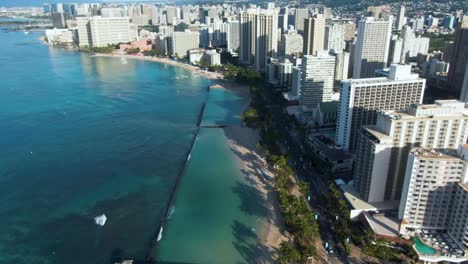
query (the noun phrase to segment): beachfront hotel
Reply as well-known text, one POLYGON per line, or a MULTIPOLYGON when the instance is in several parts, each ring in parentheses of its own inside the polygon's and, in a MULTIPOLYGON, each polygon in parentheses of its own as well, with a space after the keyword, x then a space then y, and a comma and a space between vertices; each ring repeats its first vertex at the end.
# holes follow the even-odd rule
POLYGON ((426 80, 418 77, 418 74, 412 74, 410 65, 393 64, 390 68, 388 77, 371 78, 363 79, 351 79, 342 81, 336 128, 336 140, 337 144, 349 151, 353 152, 356 148, 358 132, 361 127, 367 125, 374 125, 377 120, 377 115, 378 111, 401 110, 405 110, 412 104, 418 104, 422 103, 426 80))
POLYGON ((415 148, 410 151, 408 158, 405 176, 405 180, 403 188, 399 211, 399 218, 402 222, 400 229, 400 234, 404 234, 408 232, 412 232, 423 229, 439 230, 444 231, 448 226, 452 226, 452 221, 451 214, 460 210, 451 210, 454 198, 454 194, 459 183, 465 183, 468 179, 468 156, 462 157, 462 153, 468 149, 468 145, 461 145, 458 150, 450 149, 415 148))
POLYGON ((189 30, 187 30, 183 32, 175 32, 170 35, 167 39, 168 43, 168 50, 170 55, 173 56, 183 57, 187 56, 187 52, 192 49, 197 49, 199 46, 200 32, 192 32, 189 30))
POLYGON ((468 110, 463 102, 452 100, 439 100, 432 104, 424 105, 414 104, 405 111, 392 111, 379 113, 376 125, 362 127, 358 134, 357 147, 355 151, 355 158, 353 186, 365 201, 372 202, 397 201, 401 198, 409 153, 414 147, 440 149, 456 149, 467 141, 468 135, 468 110))
POLYGON ((106 17, 96 16, 92 17, 76 17, 79 43, 80 47, 86 46, 91 47, 91 46, 98 47, 104 47, 117 44, 130 42, 137 39, 137 27, 131 23, 129 17, 106 17))
POLYGON ((450 263, 464 263, 468 254, 468 151, 468 144, 461 144, 457 150, 451 149, 413 148, 409 155, 406 169, 405 180, 399 211, 399 218, 401 222, 399 233, 405 237, 412 237, 415 242, 415 247, 422 261, 428 261, 432 263, 446 261, 450 263))

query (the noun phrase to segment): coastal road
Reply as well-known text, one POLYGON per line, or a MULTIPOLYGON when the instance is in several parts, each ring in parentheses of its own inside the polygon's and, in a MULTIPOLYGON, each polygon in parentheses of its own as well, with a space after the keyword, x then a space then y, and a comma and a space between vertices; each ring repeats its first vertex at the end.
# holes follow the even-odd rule
POLYGON ((280 130, 283 135, 284 142, 281 142, 283 149, 287 149, 292 158, 289 162, 299 180, 303 180, 309 183, 310 188, 309 192, 311 197, 309 204, 312 210, 316 213, 318 217, 317 221, 319 225, 319 230, 321 239, 324 243, 328 242, 329 246, 334 250, 333 254, 328 253, 328 263, 349 263, 347 255, 341 248, 332 227, 332 222, 328 218, 327 209, 322 199, 328 194, 328 184, 325 178, 314 169, 310 164, 306 164, 304 158, 304 148, 300 147, 304 144, 293 130, 292 125, 288 122, 289 118, 287 112, 281 105, 280 101, 273 99, 270 96, 265 98, 268 103, 268 108, 271 110, 276 122, 273 124, 274 128, 280 130))

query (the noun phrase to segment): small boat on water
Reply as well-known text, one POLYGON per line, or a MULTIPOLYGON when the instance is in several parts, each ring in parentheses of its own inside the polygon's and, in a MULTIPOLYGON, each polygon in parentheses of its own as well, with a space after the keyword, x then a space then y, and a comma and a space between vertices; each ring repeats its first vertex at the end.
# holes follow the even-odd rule
POLYGON ((127 64, 128 63, 126 59, 123 57, 121 59, 121 63, 123 64, 127 64))
POLYGON ((30 32, 28 31, 24 31, 25 36, 26 35, 30 34, 30 32))

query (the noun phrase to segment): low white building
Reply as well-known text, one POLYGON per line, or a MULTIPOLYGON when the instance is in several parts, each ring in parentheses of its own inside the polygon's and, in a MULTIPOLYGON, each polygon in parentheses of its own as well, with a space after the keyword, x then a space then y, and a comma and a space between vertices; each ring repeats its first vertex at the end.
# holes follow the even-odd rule
POLYGON ((198 49, 192 49, 188 51, 188 56, 190 64, 196 65, 197 64, 201 61, 203 56, 205 52, 205 50, 200 48, 198 49))
POLYGON ((200 48, 196 48, 198 49, 192 49, 187 52, 188 58, 190 63, 196 65, 200 63, 202 61, 206 62, 208 65, 212 66, 217 65, 221 65, 221 55, 215 50, 207 50, 200 48))
POLYGON ((208 62, 209 65, 221 65, 221 57, 220 53, 219 53, 215 50, 207 50, 203 56, 203 58, 202 59, 207 62, 208 62))
POLYGON ((52 29, 47 29, 45 32, 46 41, 50 44, 64 44, 68 45, 73 43, 73 33, 71 30, 65 29, 59 29, 56 28, 52 29))

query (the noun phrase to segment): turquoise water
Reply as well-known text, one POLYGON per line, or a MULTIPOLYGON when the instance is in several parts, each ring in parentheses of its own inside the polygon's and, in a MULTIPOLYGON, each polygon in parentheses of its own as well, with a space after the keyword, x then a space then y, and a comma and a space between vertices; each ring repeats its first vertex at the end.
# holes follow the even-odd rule
POLYGON ((240 125, 241 121, 240 114, 242 113, 243 107, 245 103, 241 96, 234 92, 226 89, 212 88, 209 93, 206 106, 204 113, 203 119, 200 125, 240 125))
MULTIPOLYGON (((203 103, 207 102, 202 125, 238 125, 243 102, 240 96, 230 91, 206 89, 212 82, 182 69, 149 62, 130 60, 124 66, 119 59, 91 57, 85 54, 48 47, 37 40, 42 33, 34 32, 29 35, 1 30, 0 71, 0 147, 3 151, 0 163, 0 263, 52 263, 109 263, 115 256, 142 260, 147 254, 177 177, 186 161, 186 155, 197 131, 196 124, 203 103), (102 227, 94 224, 94 217, 101 214, 107 215, 107 223, 102 227)), ((244 181, 234 153, 225 142, 227 137, 223 129, 201 128, 187 170, 176 197, 175 211, 165 227, 162 240, 155 256, 166 263, 251 263, 258 250, 259 220, 264 212, 255 189, 244 181)))
POLYGON ((421 241, 419 237, 415 237, 414 236, 413 241, 418 252, 419 252, 426 255, 434 255, 436 252, 437 251, 433 248, 425 244, 421 241))
POLYGON ((196 130, 195 126, 200 109, 207 96, 206 88, 211 82, 184 70, 154 63, 129 60, 125 66, 115 58, 94 58, 84 54, 48 47, 38 42, 41 32, 26 35, 21 32, 0 31, 0 130, 0 146, 2 153, 0 164, 0 263, 108 263, 111 256, 126 256, 138 259, 145 257, 176 177, 185 161, 187 152, 196 130), (103 227, 96 226, 93 217, 105 213, 108 219, 103 227), (173 76, 187 76, 177 79, 173 76))
MULTIPOLYGON (((226 142, 228 138, 223 129, 219 128, 202 128, 196 140, 185 176, 182 180, 176 200, 174 212, 165 227, 162 239, 157 250, 156 255, 159 262, 166 263, 254 263, 259 251, 260 219, 264 217, 266 213, 260 194, 246 179, 238 164, 238 158, 235 153, 226 142)), ((242 98, 230 91, 218 89, 211 89, 202 125, 237 125, 241 122, 239 116, 242 98)))

